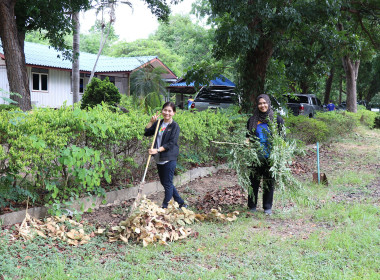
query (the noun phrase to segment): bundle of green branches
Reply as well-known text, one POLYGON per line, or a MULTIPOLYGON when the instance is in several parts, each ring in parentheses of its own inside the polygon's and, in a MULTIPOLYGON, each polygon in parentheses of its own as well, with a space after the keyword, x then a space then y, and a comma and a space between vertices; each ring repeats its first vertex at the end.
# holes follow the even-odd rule
MULTIPOLYGON (((270 172, 276 183, 276 189, 282 191, 300 188, 300 184, 292 175, 290 167, 292 160, 297 148, 295 140, 285 140, 285 127, 278 129, 277 124, 270 122, 269 125, 271 132, 269 136, 270 148, 270 154, 268 160, 271 167, 270 172)), ((250 179, 250 174, 254 177, 259 175, 255 173, 256 167, 261 166, 264 153, 263 149, 257 137, 251 137, 249 143, 246 143, 246 129, 242 128, 232 136, 231 142, 239 144, 238 145, 234 145, 230 151, 230 165, 237 173, 239 184, 251 194, 252 190, 250 179)))

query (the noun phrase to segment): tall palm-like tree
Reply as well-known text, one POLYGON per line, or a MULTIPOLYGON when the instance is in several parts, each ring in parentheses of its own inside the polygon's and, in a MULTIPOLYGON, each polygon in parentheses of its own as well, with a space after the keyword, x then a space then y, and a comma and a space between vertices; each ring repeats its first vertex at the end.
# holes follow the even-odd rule
POLYGON ((79 12, 75 12, 72 17, 74 29, 73 32, 73 52, 72 73, 72 87, 73 99, 73 103, 75 103, 79 102, 79 98, 80 76, 79 64, 80 44, 80 27, 79 12))
POLYGON ((164 70, 160 68, 155 68, 148 66, 138 70, 131 75, 131 87, 133 96, 139 100, 137 102, 148 110, 161 106, 164 99, 167 93, 166 89, 166 85, 161 76, 164 70))
POLYGON ((162 80, 161 75, 164 71, 163 69, 159 68, 155 68, 148 66, 138 70, 131 75, 131 85, 132 93, 137 96, 141 98, 145 97, 147 95, 152 92, 155 92, 164 96, 165 97, 166 90, 165 86, 165 82, 162 80))

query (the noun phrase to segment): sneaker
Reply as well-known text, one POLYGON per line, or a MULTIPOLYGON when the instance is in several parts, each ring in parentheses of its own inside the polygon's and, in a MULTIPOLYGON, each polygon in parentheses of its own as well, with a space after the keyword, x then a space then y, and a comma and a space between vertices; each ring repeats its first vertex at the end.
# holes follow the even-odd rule
POLYGON ((265 215, 269 215, 268 216, 272 215, 272 210, 271 209, 268 209, 264 210, 265 215))
POLYGON ((182 204, 180 204, 179 207, 181 209, 183 207, 187 209, 188 207, 188 205, 184 203, 182 204))
POLYGON ((257 211, 256 207, 253 207, 248 210, 252 213, 258 212, 257 211))

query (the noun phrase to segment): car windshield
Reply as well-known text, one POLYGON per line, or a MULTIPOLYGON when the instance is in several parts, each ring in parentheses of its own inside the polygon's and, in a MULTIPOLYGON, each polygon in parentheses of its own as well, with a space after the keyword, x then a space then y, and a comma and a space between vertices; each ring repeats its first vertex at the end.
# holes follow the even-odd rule
POLYGON ((221 89, 215 88, 202 88, 200 92, 197 95, 194 101, 197 102, 209 102, 228 103, 232 103, 233 101, 233 95, 234 97, 233 89, 219 88, 221 89))
POLYGON ((296 96, 287 96, 288 102, 289 103, 308 103, 308 97, 306 96, 298 95, 296 96))

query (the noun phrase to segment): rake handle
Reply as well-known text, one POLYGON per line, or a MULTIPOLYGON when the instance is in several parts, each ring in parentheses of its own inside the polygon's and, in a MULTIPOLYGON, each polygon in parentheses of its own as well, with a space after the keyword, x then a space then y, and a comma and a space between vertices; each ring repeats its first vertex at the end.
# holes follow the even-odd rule
MULTIPOLYGON (((143 177, 138 189, 138 193, 133 204, 132 205, 128 215, 128 217, 130 217, 137 207, 137 206, 139 203, 141 198, 143 187, 144 181, 145 183, 145 178, 149 165, 151 157, 150 153, 149 155, 144 173, 143 177)), ((160 123, 161 120, 159 119, 157 123, 157 124, 153 138, 151 149, 153 149, 157 134, 160 123)))
MULTIPOLYGON (((152 155, 150 153, 149 155, 146 166, 142 180, 142 183, 145 182, 145 179, 152 155)), ((157 124, 153 138, 152 144, 151 145, 151 149, 153 149, 157 134, 161 119, 159 119, 157 124)))

